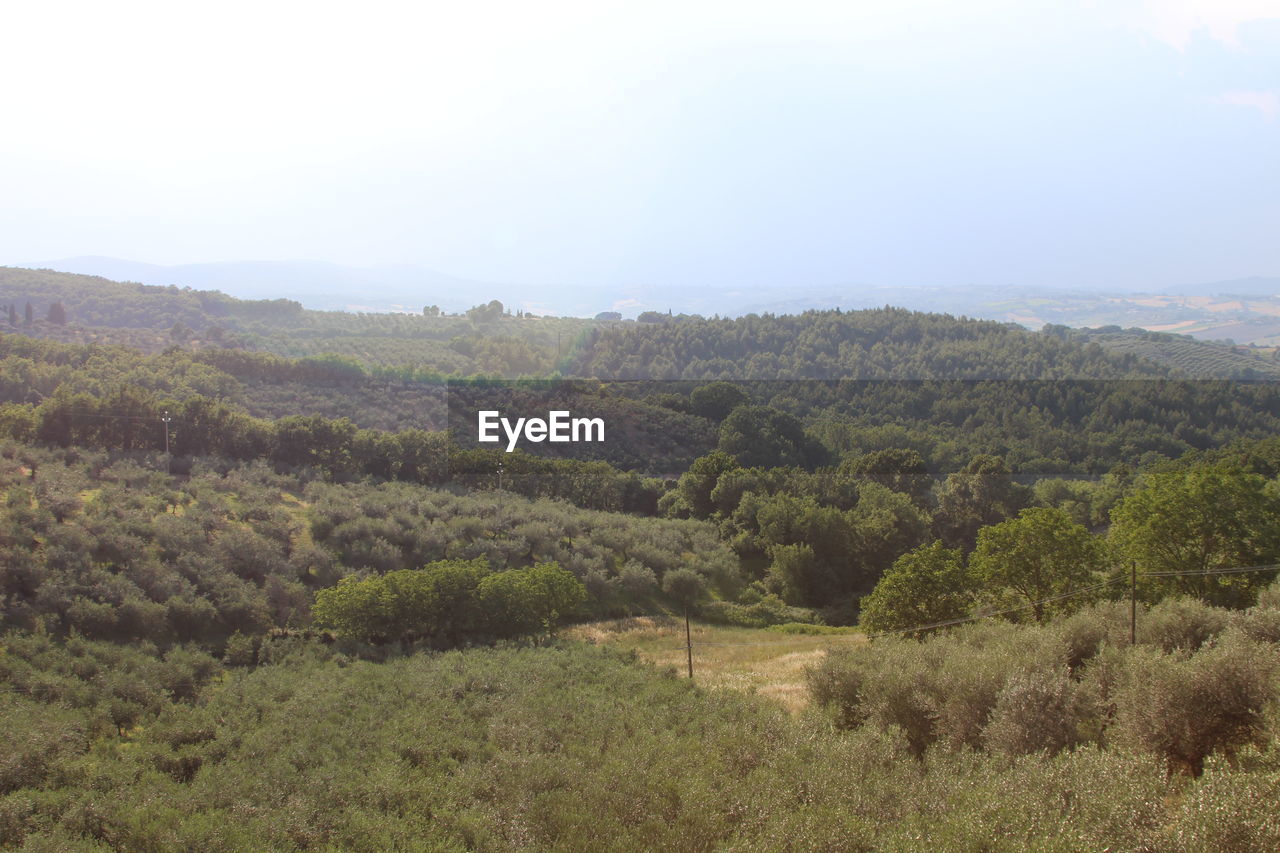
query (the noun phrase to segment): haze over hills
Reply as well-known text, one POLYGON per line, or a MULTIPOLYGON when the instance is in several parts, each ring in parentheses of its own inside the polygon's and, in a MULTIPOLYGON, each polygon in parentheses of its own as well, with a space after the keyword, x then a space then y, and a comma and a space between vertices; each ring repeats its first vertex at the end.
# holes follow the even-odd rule
POLYGON ((1076 327, 1116 326, 1187 334, 1197 338, 1269 345, 1280 341, 1280 277, 1251 277, 1196 284, 1174 284, 1147 292, 1117 292, 1084 284, 1072 289, 1048 289, 1022 285, 885 286, 855 282, 831 286, 781 285, 761 288, 710 287, 697 289, 648 285, 617 289, 480 281, 408 264, 353 267, 318 261, 233 261, 165 266, 101 256, 82 256, 24 265, 153 285, 170 285, 220 291, 242 299, 291 298, 317 310, 418 312, 430 303, 454 313, 495 298, 514 309, 565 316, 592 316, 602 310, 616 310, 629 317, 647 310, 732 316, 754 313, 796 313, 811 309, 863 309, 888 305, 1018 323, 1034 330, 1048 324, 1076 327))

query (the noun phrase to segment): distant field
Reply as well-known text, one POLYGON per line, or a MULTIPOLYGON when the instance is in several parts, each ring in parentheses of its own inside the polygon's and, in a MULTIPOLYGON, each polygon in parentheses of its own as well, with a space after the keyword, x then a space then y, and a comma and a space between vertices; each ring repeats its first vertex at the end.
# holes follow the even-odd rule
MULTIPOLYGON (((788 634, 776 630, 727 627, 694 622, 692 626, 692 637, 695 681, 708 686, 725 687, 775 699, 794 714, 808 703, 804 671, 821 657, 825 649, 831 646, 867 642, 860 633, 830 635, 788 634)), ((595 644, 607 644, 618 648, 635 650, 641 657, 660 666, 673 666, 683 676, 687 666, 683 620, 672 617, 636 617, 620 620, 607 620, 575 626, 566 632, 567 636, 595 644)))

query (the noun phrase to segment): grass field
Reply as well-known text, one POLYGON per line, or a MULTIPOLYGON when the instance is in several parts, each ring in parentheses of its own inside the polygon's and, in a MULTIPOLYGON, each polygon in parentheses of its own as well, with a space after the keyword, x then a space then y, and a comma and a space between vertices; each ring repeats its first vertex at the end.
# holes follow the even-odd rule
MULTIPOLYGON (((828 646, 867 642, 863 635, 855 633, 834 635, 788 634, 774 630, 730 627, 693 622, 692 629, 694 678, 701 684, 750 692, 776 700, 793 713, 802 709, 808 702, 804 669, 817 662, 828 646)), ((618 648, 635 650, 642 658, 661 666, 672 666, 683 676, 687 671, 684 624, 680 618, 658 616, 599 621, 576 626, 565 632, 568 637, 596 644, 608 644, 618 648)))

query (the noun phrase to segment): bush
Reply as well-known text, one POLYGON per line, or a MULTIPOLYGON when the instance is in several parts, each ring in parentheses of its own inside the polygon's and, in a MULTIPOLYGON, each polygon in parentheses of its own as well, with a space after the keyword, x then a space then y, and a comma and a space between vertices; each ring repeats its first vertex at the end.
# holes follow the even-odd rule
POLYGON ((1233 624, 1237 626, 1244 635, 1255 641, 1275 644, 1280 642, 1280 610, 1267 607, 1256 607, 1244 612, 1233 614, 1233 624))
POLYGON ((1167 653, 1177 649, 1194 651, 1226 628, 1230 620, 1230 611, 1187 598, 1175 598, 1160 602, 1139 616, 1137 634, 1140 643, 1157 646, 1167 653))
POLYGON ((1129 644, 1129 605, 1122 602, 1098 602, 1055 623, 1054 630, 1065 651, 1067 665, 1073 673, 1097 655, 1104 644, 1116 646, 1129 644))
POLYGON ((1194 654, 1183 651, 1167 654, 1144 648, 1133 649, 1128 656, 1126 670, 1116 700, 1117 713, 1115 727, 1117 740, 1163 757, 1171 770, 1199 777, 1207 757, 1217 751, 1230 755, 1245 744, 1261 743, 1265 728, 1265 715, 1276 698, 1277 650, 1234 633, 1194 654))
POLYGON ((1079 725, 1083 704, 1080 699, 1078 685, 1070 679, 1067 671, 1032 670, 1016 674, 1005 683, 998 697, 989 723, 983 733, 983 741, 988 748, 1011 755, 1017 755, 1047 751, 1053 754, 1082 742, 1079 725))
POLYGON ((739 627, 758 628, 788 624, 812 624, 817 622, 817 618, 810 609, 786 605, 777 595, 767 594, 753 604, 745 605, 722 601, 705 602, 699 606, 699 615, 708 621, 739 627))

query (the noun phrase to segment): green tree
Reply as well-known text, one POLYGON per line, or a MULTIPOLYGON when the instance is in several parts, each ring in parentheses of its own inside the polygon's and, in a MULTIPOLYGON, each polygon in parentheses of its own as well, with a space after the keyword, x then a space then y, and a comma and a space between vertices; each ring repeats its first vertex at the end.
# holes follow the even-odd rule
POLYGON ((721 451, 715 451, 695 460, 690 467, 679 479, 676 491, 683 500, 683 504, 695 518, 707 518, 715 511, 716 506, 712 499, 712 494, 723 474, 739 467, 739 463, 729 454, 721 451))
POLYGON ((977 545, 969 561, 970 573, 981 587, 992 592, 1010 590, 1020 599, 1029 604, 1037 621, 1043 621, 1048 613, 1064 610, 1080 603, 1079 598, 1058 603, 1042 603, 1043 599, 1082 588, 1095 579, 1095 572, 1102 567, 1102 542, 1058 508, 1038 507, 1023 510, 1017 517, 979 530, 977 545))
POLYGON ((793 605, 805 605, 822 603, 829 598, 836 584, 829 566, 819 559, 813 547, 803 543, 791 544, 777 544, 767 547, 771 563, 768 571, 767 584, 787 603, 793 605))
POLYGON ((573 575, 552 561, 527 568, 512 569, 491 574, 481 580, 477 588, 478 607, 490 632, 496 636, 510 636, 551 631, 566 617, 576 612, 586 599, 585 586, 573 575))
POLYGON ((691 392, 689 400, 691 411, 700 416, 715 421, 722 421, 739 406, 746 404, 749 400, 748 394, 736 385, 728 382, 713 382, 697 387, 691 392))
POLYGON ((846 465, 854 476, 871 480, 896 492, 906 494, 917 504, 924 505, 933 483, 923 458, 916 450, 890 448, 866 454, 846 465))
POLYGON ((858 503, 847 515, 852 521, 856 535, 857 545, 864 571, 872 578, 885 571, 901 555, 928 540, 929 524, 927 517, 906 494, 892 490, 875 482, 866 482, 860 487, 858 503))
POLYGON ((381 642, 432 637, 454 645, 465 635, 476 630, 478 621, 477 590, 487 572, 487 561, 480 559, 470 561, 448 560, 436 562, 415 570, 401 570, 363 579, 343 578, 337 586, 318 591, 312 613, 317 625, 333 629, 339 635, 371 642, 381 642))
POLYGON ((718 449, 736 459, 741 465, 765 467, 795 466, 810 467, 820 463, 824 454, 822 447, 806 435, 802 424, 796 417, 768 406, 739 406, 722 422, 719 434, 718 449))
MULTIPOLYGON (((974 597, 972 583, 966 571, 961 553, 958 549, 948 549, 941 542, 935 541, 900 556, 868 596, 861 599, 859 625, 870 633, 894 632, 913 627, 930 625, 964 617, 968 613, 974 597)), ((927 634, 927 630, 911 632, 916 638, 927 634)))
POLYGON ((1228 464, 1212 464, 1177 470, 1147 473, 1136 489, 1114 509, 1109 537, 1123 559, 1135 561, 1140 572, 1167 572, 1183 574, 1145 581, 1147 588, 1156 594, 1171 592, 1194 596, 1219 605, 1244 606, 1251 602, 1257 590, 1272 579, 1271 573, 1191 574, 1274 563, 1280 560, 1280 499, 1263 478, 1228 464))
POLYGON ((938 493, 938 506, 934 518, 934 531, 948 547, 957 547, 967 551, 973 547, 980 528, 997 523, 1012 516, 1029 502, 1028 489, 1013 482, 1011 473, 1001 457, 982 454, 974 457, 964 468, 948 476, 938 493))
POLYGON ((683 568, 667 572, 663 579, 663 592, 680 602, 682 606, 686 632, 686 644, 688 659, 688 677, 693 678, 692 648, 689 616, 691 605, 705 593, 706 583, 703 577, 691 569, 683 568))

